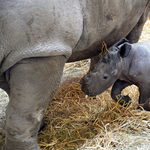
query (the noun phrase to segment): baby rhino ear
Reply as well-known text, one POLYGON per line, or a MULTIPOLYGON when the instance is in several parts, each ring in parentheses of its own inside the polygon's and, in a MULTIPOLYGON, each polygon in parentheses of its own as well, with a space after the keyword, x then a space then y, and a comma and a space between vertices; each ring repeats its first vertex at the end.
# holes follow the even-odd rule
POLYGON ((132 47, 131 44, 130 44, 127 42, 123 44, 118 47, 119 48, 118 53, 121 57, 127 57, 132 47))
POLYGON ((112 46, 117 47, 122 44, 126 42, 127 42, 129 41, 125 38, 122 38, 112 46))

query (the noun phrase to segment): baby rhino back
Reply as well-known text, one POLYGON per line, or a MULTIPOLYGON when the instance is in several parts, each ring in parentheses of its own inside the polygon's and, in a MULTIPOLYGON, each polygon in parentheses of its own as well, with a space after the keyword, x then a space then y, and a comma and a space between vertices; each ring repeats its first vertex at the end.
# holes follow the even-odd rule
POLYGON ((140 42, 138 43, 132 44, 132 50, 130 55, 132 56, 131 59, 132 59, 129 69, 129 75, 132 80, 136 85, 140 86, 141 83, 145 84, 149 82, 150 85, 150 42, 140 42))

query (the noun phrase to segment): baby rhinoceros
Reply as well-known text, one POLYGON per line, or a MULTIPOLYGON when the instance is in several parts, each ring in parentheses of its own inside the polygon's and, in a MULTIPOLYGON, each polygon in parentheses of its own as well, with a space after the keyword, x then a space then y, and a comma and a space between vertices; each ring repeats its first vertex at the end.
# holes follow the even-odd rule
POLYGON ((139 97, 139 103, 145 110, 149 110, 148 109, 150 94, 150 42, 141 42, 133 44, 129 44, 127 40, 126 39, 122 39, 117 42, 117 43, 113 45, 103 57, 98 55, 96 59, 95 57, 95 63, 91 62, 91 66, 89 72, 83 77, 82 82, 82 89, 87 95, 92 96, 98 95, 107 89, 113 84, 112 90, 111 92, 111 96, 114 100, 123 99, 119 102, 122 104, 129 103, 131 100, 129 96, 121 96, 121 91, 126 87, 133 84, 137 86, 139 89, 140 96, 139 97))

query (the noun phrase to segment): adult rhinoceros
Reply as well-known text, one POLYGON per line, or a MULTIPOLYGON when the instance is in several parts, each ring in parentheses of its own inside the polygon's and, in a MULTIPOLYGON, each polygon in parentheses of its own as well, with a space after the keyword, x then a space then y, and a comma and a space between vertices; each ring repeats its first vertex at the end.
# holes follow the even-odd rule
MULTIPOLYGON (((10 101, 7 107, 6 122, 6 137, 4 150, 41 150, 37 143, 37 135, 44 110, 57 90, 60 83, 64 65, 67 62, 75 61, 92 57, 98 55, 101 51, 101 42, 104 40, 108 47, 109 47, 119 40, 120 38, 125 37, 132 43, 137 42, 141 33, 144 24, 148 16, 150 3, 150 0, 0 0, 0 66, 1 80, 0 87, 6 91, 10 97, 10 101)), ((95 63, 94 59, 92 59, 92 63, 95 63)))

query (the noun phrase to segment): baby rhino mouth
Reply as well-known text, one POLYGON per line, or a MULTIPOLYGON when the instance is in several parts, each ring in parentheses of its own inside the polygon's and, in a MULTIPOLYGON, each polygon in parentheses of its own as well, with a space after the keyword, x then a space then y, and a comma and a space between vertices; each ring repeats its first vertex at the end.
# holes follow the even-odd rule
POLYGON ((92 97, 98 95, 92 92, 89 92, 88 88, 86 88, 82 86, 81 89, 85 94, 92 97))
POLYGON ((80 84, 81 82, 82 87, 81 85, 81 90, 87 95, 92 97, 98 95, 93 92, 90 92, 89 87, 89 85, 85 82, 83 78, 82 77, 80 84))

